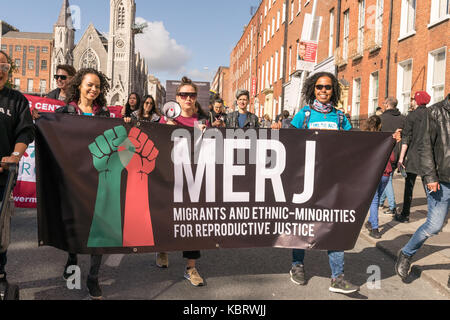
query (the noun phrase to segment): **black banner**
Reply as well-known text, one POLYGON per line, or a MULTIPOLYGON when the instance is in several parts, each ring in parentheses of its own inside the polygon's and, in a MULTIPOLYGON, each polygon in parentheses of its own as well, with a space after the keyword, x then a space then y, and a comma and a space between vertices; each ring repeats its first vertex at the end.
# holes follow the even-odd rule
POLYGON ((273 247, 327 250, 349 250, 354 247, 374 194, 393 148, 394 141, 390 133, 349 132, 302 130, 239 130, 209 129, 204 132, 197 129, 149 123, 125 124, 120 120, 45 113, 37 123, 37 182, 39 243, 75 253, 130 253, 231 248, 273 247))

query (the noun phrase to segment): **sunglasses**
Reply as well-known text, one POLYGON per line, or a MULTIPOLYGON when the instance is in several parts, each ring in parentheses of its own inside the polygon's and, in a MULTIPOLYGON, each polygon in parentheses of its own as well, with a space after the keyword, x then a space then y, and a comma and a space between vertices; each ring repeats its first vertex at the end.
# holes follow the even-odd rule
POLYGON ((192 100, 193 99, 197 98, 197 93, 190 93, 182 92, 177 95, 179 96, 184 100, 186 100, 189 96, 192 100))
POLYGON ((10 68, 11 68, 10 64, 6 63, 0 63, 0 71, 5 72, 9 72, 10 68))
POLYGON ((316 89, 320 91, 324 89, 324 87, 327 91, 332 90, 332 86, 330 85, 316 85, 316 89))
POLYGON ((63 80, 67 80, 68 77, 65 75, 54 75, 54 79, 56 80, 60 79, 63 80))

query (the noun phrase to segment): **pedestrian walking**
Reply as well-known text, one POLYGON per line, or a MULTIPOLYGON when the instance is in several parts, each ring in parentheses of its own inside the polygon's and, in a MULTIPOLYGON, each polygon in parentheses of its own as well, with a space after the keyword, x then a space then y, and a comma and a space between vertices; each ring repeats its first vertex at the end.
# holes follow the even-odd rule
MULTIPOLYGON (((4 52, 0 50, 0 161, 3 163, 10 163, 19 164, 20 160, 25 152, 28 146, 34 139, 35 134, 28 101, 20 92, 6 86, 11 73, 11 67, 12 63, 10 57, 4 52)), ((4 215, 0 217, 0 282, 6 282, 6 274, 7 252, 10 241, 10 222, 13 206, 9 206, 4 215)), ((7 175, 6 171, 7 167, 3 164, 0 168, 0 203, 10 199, 2 199, 6 189, 7 175)))
MULTIPOLYGON (((353 128, 343 113, 336 109, 341 96, 341 89, 338 81, 333 74, 325 72, 321 72, 315 74, 306 80, 302 93, 305 97, 309 105, 300 110, 291 122, 292 126, 298 129, 311 129, 318 130, 322 129, 333 130, 343 130, 347 131, 353 128)), ((344 274, 344 251, 328 251, 329 263, 332 271, 331 280, 331 284, 329 288, 331 292, 343 293, 348 294, 359 290, 358 286, 354 285, 345 279, 344 274)), ((295 283, 301 285, 306 285, 304 261, 305 255, 305 250, 301 249, 294 249, 293 254, 292 267, 290 272, 291 280, 295 283)))
MULTIPOLYGON (((384 113, 380 116, 382 121, 382 132, 400 132, 403 130, 406 117, 402 115, 400 111, 397 108, 398 104, 398 100, 393 97, 388 97, 385 101, 383 105, 385 109, 384 113)), ((393 185, 393 177, 394 173, 397 168, 397 165, 400 154, 400 143, 397 144, 394 150, 395 158, 396 160, 393 166, 393 171, 389 178, 389 180, 384 192, 380 200, 380 205, 383 205, 387 197, 389 208, 383 213, 395 216, 397 213, 397 205, 396 203, 393 185)))
MULTIPOLYGON (((180 105, 182 111, 180 116, 173 120, 167 120, 163 117, 160 122, 164 124, 191 127, 198 127, 202 130, 206 127, 210 126, 209 121, 207 121, 208 116, 203 113, 201 106, 197 104, 198 88, 188 77, 183 77, 180 84, 177 89, 176 100, 180 105), (206 122, 206 125, 201 123, 206 122)), ((195 251, 183 251, 183 258, 187 259, 187 264, 185 269, 184 276, 193 286, 204 286, 205 283, 203 279, 200 275, 196 267, 196 261, 202 256, 199 250, 195 251)), ((164 261, 159 257, 160 261, 156 263, 164 263, 168 265, 168 257, 166 253, 161 254, 165 254, 164 261)))
MULTIPOLYGON (((389 180, 389 178, 392 172, 392 166, 395 161, 395 157, 393 151, 388 162, 385 170, 381 179, 370 207, 370 214, 369 219, 365 226, 368 230, 371 237, 376 239, 380 239, 381 235, 379 229, 379 224, 378 213, 380 201, 380 197, 384 191, 389 180)), ((372 116, 362 125, 362 131, 377 132, 381 131, 381 118, 376 115, 372 116)))
MULTIPOLYGON (((79 70, 72 80, 69 87, 66 102, 69 104, 57 110, 58 113, 67 113, 82 116, 87 116, 110 117, 110 113, 106 105, 106 95, 110 88, 106 76, 98 70, 88 68, 79 70)), ((90 297, 94 300, 98 300, 102 299, 102 290, 99 284, 99 275, 102 259, 102 255, 91 255, 90 264, 90 269, 87 281, 87 286, 90 297)), ((67 261, 64 270, 63 277, 66 281, 73 273, 69 273, 69 267, 77 265, 78 261, 77 254, 69 252, 67 261)))
POLYGON ((442 229, 447 216, 450 211, 450 100, 450 93, 445 100, 434 105, 427 109, 426 116, 420 127, 420 139, 418 149, 418 154, 420 161, 420 168, 423 179, 427 186, 428 213, 426 222, 420 227, 417 230, 407 244, 399 251, 395 267, 396 272, 404 282, 409 275, 412 259, 428 238, 438 234, 442 229))
MULTIPOLYGON (((415 94, 414 98, 412 101, 413 111, 407 116, 404 129, 402 133, 402 147, 398 163, 398 167, 404 170, 406 174, 404 192, 404 197, 402 211, 394 216, 394 220, 401 223, 409 222, 410 210, 413 195, 413 191, 417 176, 421 174, 420 169, 420 160, 418 154, 418 143, 421 138, 420 133, 420 127, 423 120, 426 116, 426 106, 430 103, 431 98, 426 91, 420 91, 415 94)), ((424 182, 422 180, 424 188, 426 194, 426 187, 424 182)))

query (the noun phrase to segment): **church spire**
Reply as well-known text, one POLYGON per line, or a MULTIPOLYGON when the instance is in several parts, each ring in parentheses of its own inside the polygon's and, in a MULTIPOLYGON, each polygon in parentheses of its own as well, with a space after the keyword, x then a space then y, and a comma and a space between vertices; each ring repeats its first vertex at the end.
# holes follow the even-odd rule
POLYGON ((63 0, 63 4, 57 21, 55 25, 56 26, 66 27, 69 29, 74 29, 73 25, 72 20, 71 12, 69 2, 68 0, 63 0))

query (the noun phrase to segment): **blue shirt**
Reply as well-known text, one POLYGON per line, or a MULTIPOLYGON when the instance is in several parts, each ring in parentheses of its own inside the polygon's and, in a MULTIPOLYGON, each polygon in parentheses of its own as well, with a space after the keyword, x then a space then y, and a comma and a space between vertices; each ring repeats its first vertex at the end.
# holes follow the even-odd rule
POLYGON ((247 120, 247 113, 243 114, 239 113, 238 119, 239 125, 240 128, 244 128, 244 126, 247 120))
MULTIPOLYGON (((306 127, 313 130, 317 129, 322 130, 339 130, 339 116, 336 109, 334 107, 332 112, 325 114, 318 112, 311 108, 311 113, 309 122, 306 127)), ((304 110, 302 108, 297 114, 292 121, 291 124, 295 127, 299 129, 303 129, 305 114, 304 110)), ((352 126, 346 117, 344 116, 341 130, 348 131, 352 129, 352 126)))

